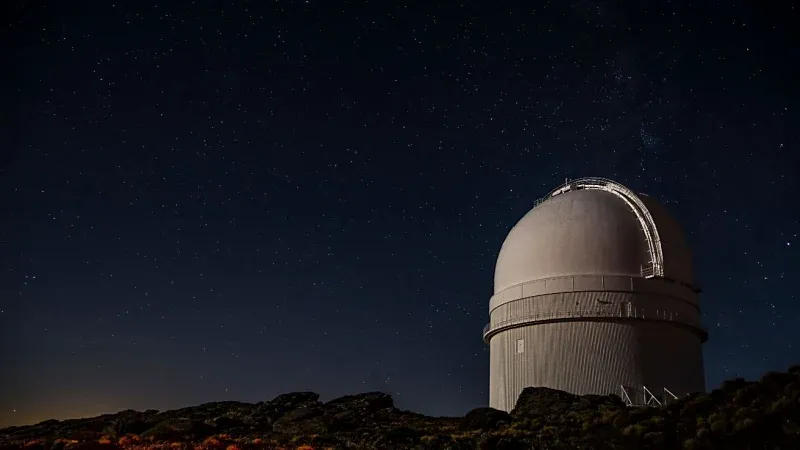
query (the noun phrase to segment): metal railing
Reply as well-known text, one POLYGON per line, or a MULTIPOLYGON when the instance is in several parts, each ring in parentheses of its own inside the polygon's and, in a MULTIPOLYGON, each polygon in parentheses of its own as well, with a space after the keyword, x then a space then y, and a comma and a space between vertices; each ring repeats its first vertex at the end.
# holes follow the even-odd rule
POLYGON ((674 323, 690 327, 701 331, 704 341, 707 336, 707 328, 697 319, 693 319, 689 316, 680 314, 676 312, 667 310, 646 310, 642 308, 630 308, 625 309, 595 308, 551 312, 527 315, 501 321, 488 323, 483 330, 484 340, 496 333, 505 329, 542 322, 565 320, 596 319, 619 319, 648 320, 674 323))
POLYGON ((654 267, 652 263, 648 263, 650 264, 644 265, 641 268, 641 276, 644 278, 652 278, 655 276, 655 272, 654 267))
POLYGON ((663 395, 657 396, 646 386, 642 385, 640 390, 635 387, 620 385, 620 396, 627 406, 664 406, 674 401, 680 400, 679 398, 667 388, 663 386, 663 395), (641 396, 637 394, 641 394, 642 400, 641 404, 637 400, 641 396))

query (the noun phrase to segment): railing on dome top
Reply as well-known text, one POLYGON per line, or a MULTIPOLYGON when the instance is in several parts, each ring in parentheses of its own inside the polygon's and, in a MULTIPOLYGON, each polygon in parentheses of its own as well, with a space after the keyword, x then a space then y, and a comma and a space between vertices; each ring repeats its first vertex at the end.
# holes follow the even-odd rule
POLYGON ((649 265, 643 265, 641 268, 641 274, 643 278, 650 278, 654 277, 655 272, 652 264, 647 264, 649 265))
POLYGON ((587 177, 574 180, 568 180, 562 185, 553 190, 544 197, 537 199, 534 203, 534 207, 555 196, 572 190, 591 189, 603 190, 619 197, 631 208, 639 221, 646 240, 651 261, 642 270, 642 276, 646 278, 663 277, 664 273, 663 269, 664 265, 663 256, 660 239, 656 225, 649 211, 636 194, 625 186, 612 180, 598 177, 587 177))
POLYGON ((571 319, 594 318, 650 320, 654 321, 676 323, 700 330, 706 337, 708 333, 707 328, 699 321, 673 311, 661 310, 652 310, 648 313, 645 309, 631 307, 626 309, 602 308, 595 308, 527 315, 497 322, 491 322, 484 327, 483 332, 484 338, 489 333, 499 329, 515 327, 536 322, 563 319, 571 319))

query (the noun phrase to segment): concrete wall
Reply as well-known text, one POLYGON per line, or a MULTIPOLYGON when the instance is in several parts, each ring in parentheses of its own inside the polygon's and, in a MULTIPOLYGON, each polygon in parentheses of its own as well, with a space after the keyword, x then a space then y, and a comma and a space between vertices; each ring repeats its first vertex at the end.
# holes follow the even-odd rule
POLYGON ((490 407, 508 411, 513 408, 522 389, 529 386, 542 386, 578 394, 620 394, 620 384, 638 388, 645 384, 657 396, 665 386, 678 396, 691 392, 704 391, 705 387, 700 337, 689 330, 672 324, 634 321, 584 321, 548 323, 509 329, 492 337, 490 343, 490 407), (524 341, 522 353, 516 353, 519 339, 524 341))

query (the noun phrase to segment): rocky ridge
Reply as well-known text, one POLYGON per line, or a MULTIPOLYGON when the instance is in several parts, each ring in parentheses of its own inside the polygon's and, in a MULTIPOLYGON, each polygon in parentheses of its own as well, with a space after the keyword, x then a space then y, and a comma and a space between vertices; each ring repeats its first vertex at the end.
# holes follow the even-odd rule
POLYGON ((794 366, 784 373, 769 373, 756 383, 738 379, 728 381, 710 393, 692 395, 662 407, 626 407, 618 396, 578 396, 546 388, 527 388, 521 393, 515 409, 509 413, 488 408, 478 408, 461 417, 430 417, 397 409, 391 396, 378 391, 342 397, 323 403, 314 392, 299 392, 280 395, 272 400, 253 404, 237 402, 217 402, 167 411, 127 411, 90 418, 59 421, 49 420, 32 426, 12 427, 0 430, 0 450, 257 450, 271 448, 330 448, 509 449, 524 448, 547 449, 676 449, 711 449, 800 448, 800 366, 794 366))

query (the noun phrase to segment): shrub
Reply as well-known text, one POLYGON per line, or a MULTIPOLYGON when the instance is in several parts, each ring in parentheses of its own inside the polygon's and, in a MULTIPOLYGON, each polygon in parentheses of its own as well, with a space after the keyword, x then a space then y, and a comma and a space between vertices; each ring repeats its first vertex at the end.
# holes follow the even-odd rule
POLYGON ((119 438, 117 442, 118 445, 123 447, 132 446, 141 442, 140 436, 133 434, 129 434, 119 438))
POLYGON ((616 419, 622 415, 619 410, 604 410, 599 418, 598 422, 602 424, 611 424, 615 423, 616 419))
POLYGON ((545 425, 540 429, 539 434, 540 439, 545 439, 549 438, 554 437, 558 434, 557 432, 557 428, 553 426, 545 425))
POLYGON ((218 437, 214 436, 210 436, 203 441, 203 446, 209 448, 219 448, 223 445, 221 441, 218 437))
POLYGON ((734 426, 734 431, 740 431, 746 429, 750 427, 754 424, 753 420, 749 418, 744 419, 736 422, 734 426))
POLYGON ((786 397, 793 399, 797 399, 800 395, 800 382, 793 382, 786 385, 783 392, 786 397))
POLYGON ((727 429, 727 425, 726 421, 722 419, 714 420, 711 424, 711 431, 716 434, 720 434, 724 433, 727 429))
POLYGON ((643 438, 650 443, 655 445, 662 444, 664 441, 664 436, 662 432, 648 432, 644 434, 643 438))
POLYGON ((43 447, 44 443, 45 442, 41 439, 31 439, 33 440, 29 440, 24 443, 24 448, 28 449, 41 448, 43 447))
POLYGON ((701 428, 705 426, 706 424, 706 420, 704 417, 700 416, 696 418, 696 426, 697 428, 701 428))
POLYGON ((654 424, 659 425, 663 423, 664 422, 664 418, 661 416, 654 416, 649 420, 654 424))
POLYGON ((629 423, 629 418, 625 412, 621 412, 615 417, 613 421, 613 425, 618 428, 622 428, 624 426, 629 423))
POLYGON ((690 405, 698 410, 704 410, 712 406, 714 402, 710 395, 706 394, 707 395, 701 395, 697 397, 686 406, 690 406, 690 405))
POLYGON ((721 385, 720 389, 724 391, 732 391, 737 390, 747 385, 749 383, 743 378, 739 377, 737 378, 731 379, 724 381, 721 385))
POLYGON ((793 403, 791 399, 783 397, 773 402, 769 410, 774 413, 779 413, 785 410, 790 409, 793 403))
POLYGON ((736 410, 733 415, 734 418, 745 418, 750 416, 753 414, 751 409, 747 407, 741 407, 737 409, 736 410))

